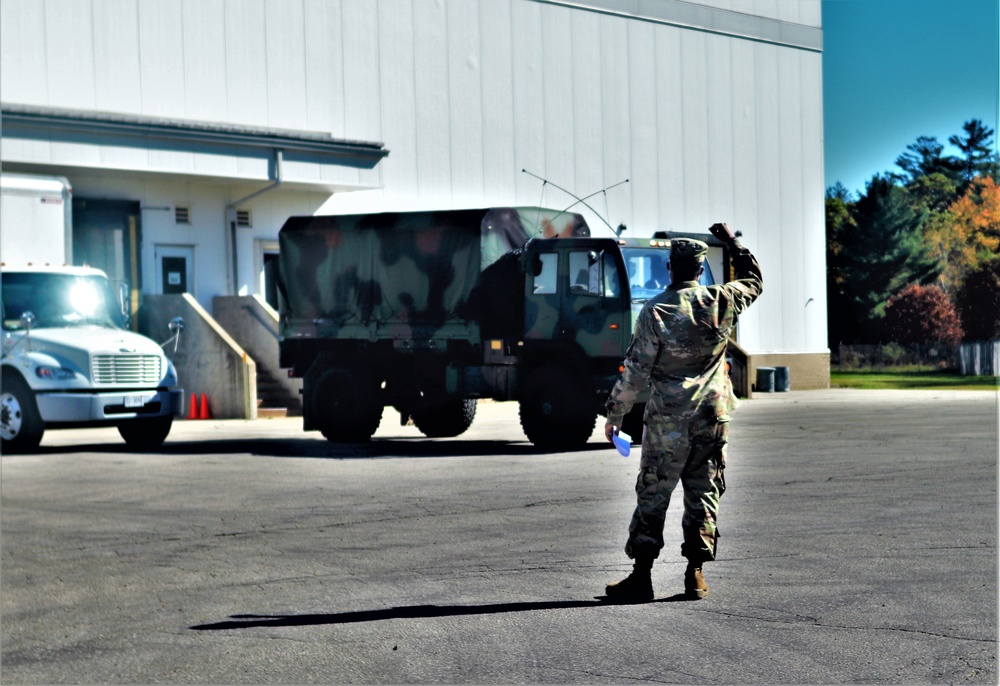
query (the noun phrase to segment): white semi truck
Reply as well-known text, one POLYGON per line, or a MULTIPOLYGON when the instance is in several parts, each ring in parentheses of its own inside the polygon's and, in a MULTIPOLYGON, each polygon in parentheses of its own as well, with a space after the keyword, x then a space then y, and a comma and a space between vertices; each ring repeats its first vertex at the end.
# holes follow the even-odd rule
MULTIPOLYGON (((159 344, 128 329, 127 286, 114 289, 103 271, 88 267, 72 266, 71 187, 64 178, 5 174, 0 175, 0 283, 2 287, 2 381, 0 385, 0 437, 3 453, 28 452, 38 447, 45 429, 115 426, 128 445, 139 450, 156 449, 165 440, 181 407, 183 391, 178 385, 176 370, 159 344)), ((176 337, 183 325, 179 318, 170 323, 176 337)))

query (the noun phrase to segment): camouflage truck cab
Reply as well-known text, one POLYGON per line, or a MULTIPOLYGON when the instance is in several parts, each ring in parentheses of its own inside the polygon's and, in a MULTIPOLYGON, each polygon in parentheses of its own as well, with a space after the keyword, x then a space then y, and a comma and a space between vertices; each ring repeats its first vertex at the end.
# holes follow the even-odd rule
POLYGON ((280 231, 280 364, 303 379, 303 429, 320 431, 331 441, 365 441, 377 430, 385 405, 396 407, 405 423, 410 417, 425 436, 458 436, 472 423, 478 398, 519 401, 521 425, 531 442, 546 448, 578 447, 587 441, 617 375, 642 298, 637 279, 651 277, 658 260, 665 265, 668 242, 641 246, 645 252, 627 257, 628 240, 592 237, 582 216, 539 208, 495 208, 485 209, 290 218, 280 231))

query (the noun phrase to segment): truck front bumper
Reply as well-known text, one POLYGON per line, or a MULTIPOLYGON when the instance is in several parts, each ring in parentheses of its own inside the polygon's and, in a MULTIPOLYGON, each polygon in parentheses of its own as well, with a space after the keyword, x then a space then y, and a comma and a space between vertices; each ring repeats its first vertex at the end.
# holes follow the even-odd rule
POLYGON ((47 423, 68 423, 109 422, 139 418, 146 418, 179 415, 182 405, 183 389, 161 391, 151 390, 128 392, 82 393, 39 393, 35 396, 42 420, 47 423))

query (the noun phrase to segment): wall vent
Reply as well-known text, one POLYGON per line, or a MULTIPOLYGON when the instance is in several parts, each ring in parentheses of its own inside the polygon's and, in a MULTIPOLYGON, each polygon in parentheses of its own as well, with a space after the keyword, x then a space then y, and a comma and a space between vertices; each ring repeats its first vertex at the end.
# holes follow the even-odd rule
POLYGON ((236 226, 247 228, 252 227, 251 212, 250 210, 236 210, 236 226))
POLYGON ((175 209, 175 222, 178 224, 190 224, 190 208, 186 207, 177 206, 175 209))

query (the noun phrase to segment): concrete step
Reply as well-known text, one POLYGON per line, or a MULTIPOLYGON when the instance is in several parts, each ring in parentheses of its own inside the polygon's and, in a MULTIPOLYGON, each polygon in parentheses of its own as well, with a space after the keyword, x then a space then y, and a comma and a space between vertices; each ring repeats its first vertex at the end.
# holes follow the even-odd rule
POLYGON ((278 382, 266 370, 258 369, 257 378, 258 417, 271 416, 301 416, 301 398, 295 397, 290 397, 283 386, 278 382))
POLYGON ((257 419, 278 418, 283 418, 288 416, 287 408, 267 407, 268 408, 258 407, 257 412, 257 419))

